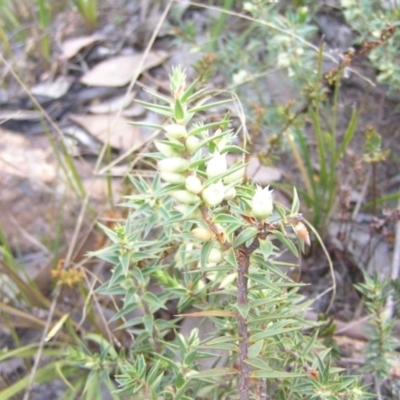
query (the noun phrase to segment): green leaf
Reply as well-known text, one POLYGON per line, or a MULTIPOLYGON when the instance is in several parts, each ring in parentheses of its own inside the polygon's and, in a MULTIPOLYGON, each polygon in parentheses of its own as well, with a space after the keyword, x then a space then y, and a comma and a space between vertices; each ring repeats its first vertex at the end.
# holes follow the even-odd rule
POLYGON ((180 98, 181 103, 184 104, 186 103, 188 99, 192 94, 199 80, 198 78, 194 80, 185 91, 180 98))
POLYGON ((201 311, 190 313, 178 314, 175 316, 182 317, 236 317, 237 315, 231 311, 223 310, 207 310, 203 311, 201 311))
POLYGON ((239 312, 240 314, 243 318, 247 318, 248 314, 250 310, 250 307, 248 303, 246 304, 233 304, 232 306, 236 308, 239 312))
POLYGON ((236 338, 238 337, 226 336, 223 336, 216 338, 209 341, 205 344, 205 347, 207 347, 210 345, 214 345, 224 343, 236 343, 238 339, 236 338))
POLYGON ((143 300, 150 304, 152 307, 152 311, 154 312, 161 308, 166 310, 168 309, 160 299, 154 294, 150 292, 146 292, 143 296, 143 300))
MULTIPOLYGON (((204 111, 211 108, 214 108, 227 103, 232 102, 232 99, 226 99, 228 100, 224 100, 216 102, 205 104, 198 106, 190 110, 189 113, 193 113, 192 114, 204 111)), ((219 125, 224 122, 224 120, 219 122, 219 125)))
POLYGON ((119 246, 117 245, 112 245, 114 246, 107 247, 96 251, 90 252, 88 252, 88 256, 91 257, 96 257, 100 259, 108 262, 112 264, 117 264, 118 262, 118 258, 119 246))
POLYGON ((204 270, 205 267, 210 253, 215 243, 214 239, 213 241, 208 241, 203 244, 200 255, 200 264, 202 269, 204 270))
POLYGON ((237 268, 237 264, 236 255, 234 250, 232 247, 223 253, 224 258, 229 264, 235 268, 237 268))
POLYGON ((161 362, 157 361, 150 370, 147 376, 147 380, 148 384, 152 385, 158 378, 158 374, 160 367, 160 363, 161 362))
POLYGON ((243 148, 239 146, 231 145, 227 145, 229 146, 225 146, 221 151, 221 154, 228 153, 237 153, 248 154, 248 151, 247 151, 243 148))
POLYGON ((148 197, 153 198, 157 198, 176 190, 184 189, 184 184, 169 184, 161 188, 157 191, 147 196, 148 197))
MULTIPOLYGON (((210 128, 216 127, 219 126, 220 122, 214 122, 212 123, 206 124, 197 126, 192 130, 188 133, 189 136, 196 135, 210 128)), ((203 142, 200 142, 198 149, 204 146, 203 142)), ((221 135, 217 136, 220 137, 221 135)), ((208 138, 207 141, 209 141, 208 138)))
MULTIPOLYGON (((259 370, 271 371, 272 372, 273 371, 272 367, 267 364, 266 362, 259 358, 252 358, 250 357, 249 359, 245 360, 246 364, 250 365, 255 368, 259 370)), ((261 340, 260 342, 262 343, 263 341, 261 340)))
POLYGON ((208 342, 205 347, 208 349, 216 349, 226 351, 238 352, 238 347, 236 344, 230 343, 225 343, 209 345, 208 342))
POLYGON ((209 378, 224 376, 231 375, 233 374, 236 375, 240 372, 236 370, 236 369, 228 367, 224 367, 226 368, 216 368, 192 374, 187 376, 188 379, 209 378))
POLYGON ((353 107, 351 118, 348 125, 343 137, 342 143, 340 145, 338 150, 335 155, 334 164, 335 165, 340 159, 349 145, 355 133, 357 125, 357 112, 355 107, 353 107))
POLYGON ((255 378, 276 379, 296 378, 300 377, 304 377, 306 375, 303 373, 297 373, 293 372, 277 371, 258 370, 250 373, 250 377, 255 378))
POLYGON ((137 121, 129 121, 128 124, 136 126, 140 126, 148 128, 152 128, 163 131, 163 126, 158 124, 154 124, 144 121, 145 122, 137 121))
POLYGON ((183 121, 185 116, 185 112, 179 99, 176 99, 175 102, 174 113, 174 117, 175 119, 178 123, 183 121))
POLYGON ((285 320, 277 322, 271 325, 264 331, 253 335, 252 338, 253 341, 257 341, 263 339, 274 336, 282 335, 282 334, 302 329, 301 327, 297 325, 297 321, 292 319, 285 319, 285 320), (286 328, 283 326, 292 324, 293 322, 295 325, 288 328, 286 328))
POLYGON ((232 224, 232 223, 240 225, 244 225, 244 221, 232 215, 223 213, 215 216, 212 220, 215 223, 223 223, 232 224))
POLYGON ((276 230, 271 232, 293 255, 297 258, 299 257, 298 249, 297 248, 293 243, 293 242, 286 238, 286 236, 281 232, 276 230))
POLYGON ((226 129, 227 131, 230 121, 231 123, 230 116, 230 111, 228 110, 225 115, 222 121, 221 122, 221 130, 225 131, 226 129))
POLYGON ((167 140, 158 140, 158 142, 159 142, 170 147, 172 147, 170 148, 179 152, 182 152, 186 150, 186 149, 183 143, 167 140))
POLYGON ((182 213, 181 213, 177 211, 170 211, 170 214, 168 219, 157 225, 159 227, 174 224, 174 223, 182 221, 182 213))
POLYGON ((310 337, 310 339, 303 350, 302 354, 304 358, 305 357, 308 356, 308 355, 312 350, 316 341, 318 338, 318 331, 316 331, 313 336, 310 337))
MULTIPOLYGON (((170 103, 171 99, 156 92, 154 92, 148 89, 144 88, 143 90, 151 96, 160 100, 168 104, 170 103)), ((153 103, 149 103, 147 104, 154 105, 154 103, 153 103)), ((137 100, 136 100, 134 101, 139 101, 137 100)))
POLYGON ((262 349, 264 341, 263 340, 259 340, 249 347, 248 351, 248 355, 250 359, 255 358, 257 358, 262 349))
MULTIPOLYGON (((153 315, 145 315, 142 320, 146 330, 149 334, 149 335, 153 335, 154 321, 153 315)), ((156 311, 158 310, 153 310, 156 311)))
POLYGON ((259 239, 260 246, 260 250, 265 261, 267 261, 272 253, 273 251, 273 245, 270 240, 264 239, 259 239))
POLYGON ((128 253, 126 253, 119 256, 119 260, 122 267, 122 269, 124 276, 127 276, 129 271, 130 259, 130 254, 128 253))
POLYGON ((113 243, 118 243, 120 242, 120 238, 118 236, 115 232, 104 225, 98 222, 97 224, 106 235, 110 238, 113 243))
POLYGON ((309 112, 312 119, 313 123, 314 130, 317 141, 318 154, 319 158, 320 174, 320 181, 326 186, 328 172, 327 171, 327 153, 331 150, 326 146, 325 139, 326 139, 324 134, 322 131, 320 123, 320 117, 318 113, 311 110, 309 112))
POLYGON ((242 231, 235 239, 232 246, 235 248, 239 246, 253 238, 258 234, 258 229, 253 227, 249 227, 242 231))
POLYGON ((279 285, 276 284, 276 282, 271 282, 268 278, 261 275, 252 273, 253 274, 250 274, 249 278, 251 281, 258 282, 262 287, 271 289, 273 291, 277 293, 281 293, 281 290, 279 289, 279 285))
POLYGON ((294 186, 293 189, 293 198, 291 210, 290 214, 293 215, 294 215, 298 214, 300 206, 300 203, 296 188, 294 186))

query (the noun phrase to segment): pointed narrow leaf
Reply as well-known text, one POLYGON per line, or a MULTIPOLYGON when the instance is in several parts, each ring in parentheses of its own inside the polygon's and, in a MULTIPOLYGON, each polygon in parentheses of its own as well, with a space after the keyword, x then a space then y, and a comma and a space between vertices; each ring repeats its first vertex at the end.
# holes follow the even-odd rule
MULTIPOLYGON (((282 335, 282 334, 290 332, 297 331, 301 329, 303 329, 298 326, 294 326, 289 328, 276 328, 273 326, 266 331, 253 335, 252 339, 255 340, 259 340, 274 336, 282 335)), ((273 325, 279 324, 279 322, 275 324, 273 325)))
MULTIPOLYGON (((232 99, 226 99, 228 100, 224 100, 216 102, 205 104, 198 106, 194 108, 189 111, 191 113, 195 113, 207 110, 207 109, 214 108, 227 103, 232 102, 232 99)), ((221 124, 222 120, 218 123, 221 124)))
POLYGON ((253 227, 249 227, 240 233, 235 239, 233 243, 233 248, 235 248, 245 243, 249 240, 253 238, 257 235, 258 231, 257 229, 253 227))
POLYGON ((233 312, 224 310, 209 310, 205 311, 202 311, 184 314, 178 314, 175 316, 180 317, 237 317, 237 314, 233 312))
POLYGON ((335 161, 334 159, 335 164, 338 162, 349 145, 355 133, 355 132, 357 125, 357 112, 355 107, 353 107, 351 118, 344 135, 342 143, 341 143, 337 152, 335 156, 335 161))
POLYGON ((226 368, 216 368, 192 374, 193 375, 188 375, 187 378, 191 379, 206 378, 210 378, 224 376, 235 374, 235 375, 239 373, 236 369, 228 367, 224 367, 226 368))
POLYGON ((250 365, 255 368, 260 370, 273 371, 273 368, 270 366, 263 360, 259 358, 250 358, 245 361, 246 363, 246 364, 250 365))
POLYGON ((186 103, 188 99, 192 94, 199 80, 198 78, 194 80, 185 91, 180 98, 181 103, 184 104, 186 103))
POLYGON ((110 238, 113 243, 118 243, 120 240, 118 236, 115 232, 104 225, 98 222, 97 224, 106 235, 110 238))
POLYGON ((263 239, 259 239, 260 246, 260 250, 265 261, 267 261, 272 253, 273 249, 273 245, 270 240, 263 239))
POLYGON ((237 268, 237 264, 236 255, 234 250, 232 247, 223 253, 224 258, 229 264, 235 268, 237 268))
POLYGON ((257 358, 259 354, 262 349, 264 341, 263 340, 259 340, 250 346, 248 350, 248 355, 250 359, 255 358, 257 358))
POLYGON ((253 378, 277 379, 293 378, 302 377, 306 375, 303 373, 288 372, 282 371, 272 371, 262 370, 258 370, 250 373, 250 376, 253 378))
POLYGON ((207 261, 210 253, 215 243, 215 241, 209 241, 205 242, 201 250, 200 257, 200 261, 201 267, 203 270, 206 266, 207 261))
POLYGON ((297 259, 299 256, 298 250, 296 247, 293 243, 292 241, 288 240, 284 234, 282 232, 278 231, 272 231, 272 234, 289 250, 297 259))
POLYGON ((150 304, 154 308, 157 310, 161 308, 166 310, 168 309, 160 299, 154 294, 150 292, 146 292, 143 296, 143 300, 150 304))
POLYGON ((174 113, 174 117, 175 119, 178 123, 184 120, 185 113, 181 103, 178 98, 175 101, 174 113))
POLYGON ((127 276, 128 274, 129 269, 130 255, 127 253, 120 255, 119 258, 120 264, 121 262, 122 269, 124 276, 127 276))
POLYGON ((226 223, 230 224, 232 223, 242 225, 244 225, 244 221, 232 215, 228 214, 222 214, 219 214, 212 219, 213 222, 216 223, 226 223))
POLYGON ((300 203, 296 188, 294 186, 293 188, 293 198, 291 210, 291 215, 295 215, 298 214, 300 206, 300 203))

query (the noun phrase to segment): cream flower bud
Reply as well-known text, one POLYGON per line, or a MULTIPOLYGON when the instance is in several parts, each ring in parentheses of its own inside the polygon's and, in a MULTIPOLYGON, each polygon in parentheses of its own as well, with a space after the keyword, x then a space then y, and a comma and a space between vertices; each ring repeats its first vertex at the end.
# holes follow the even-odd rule
POLYGON ((272 191, 274 190, 269 190, 269 186, 263 189, 259 186, 257 186, 256 191, 253 197, 252 202, 252 212, 253 216, 261 220, 265 220, 266 218, 272 214, 273 208, 272 191))
POLYGON ((223 261, 224 259, 222 250, 219 248, 213 247, 210 252, 207 261, 210 262, 215 263, 217 264, 223 261))
POLYGON ((154 144, 158 151, 166 157, 175 157, 180 156, 179 152, 178 152, 171 147, 164 143, 157 141, 155 141, 154 144))
POLYGON ((224 199, 227 200, 233 200, 236 196, 237 193, 235 188, 233 187, 229 189, 225 192, 225 194, 224 199))
POLYGON ((182 158, 178 157, 171 157, 159 161, 158 163, 158 167, 161 172, 168 172, 177 173, 184 172, 188 169, 189 165, 188 161, 182 158))
POLYGON ((227 167, 226 154, 221 154, 217 151, 216 150, 213 154, 212 158, 208 161, 206 169, 207 177, 210 178, 214 177, 223 173, 227 170, 227 167))
POLYGON ((180 202, 186 204, 194 204, 200 202, 200 197, 186 190, 179 190, 172 192, 170 195, 180 202))
POLYGON ((175 139, 186 138, 188 133, 184 125, 178 124, 172 124, 164 126, 164 130, 166 131, 166 136, 171 139, 175 139))
POLYGON ((211 207, 219 205, 224 199, 225 193, 225 188, 221 181, 218 182, 210 185, 206 188, 204 189, 202 193, 202 197, 204 201, 207 205, 211 207))
POLYGON ((232 173, 224 177, 223 180, 224 183, 227 184, 238 182, 240 182, 242 179, 245 173, 245 166, 243 166, 243 167, 232 173))
POLYGON ((188 136, 190 137, 187 137, 185 142, 186 148, 189 154, 191 155, 195 153, 198 149, 199 147, 200 141, 197 137, 193 136, 188 136))
POLYGON ((201 192, 202 188, 202 184, 200 180, 197 176, 191 175, 187 177, 185 182, 185 186, 187 190, 195 194, 197 194, 201 192))
POLYGON ((202 241, 208 241, 213 239, 217 236, 208 228, 201 227, 197 227, 192 230, 191 229, 191 234, 198 239, 202 241))
POLYGON ((177 184, 180 183, 184 183, 185 181, 185 176, 181 174, 177 173, 167 172, 162 172, 161 171, 160 176, 165 182, 177 184))

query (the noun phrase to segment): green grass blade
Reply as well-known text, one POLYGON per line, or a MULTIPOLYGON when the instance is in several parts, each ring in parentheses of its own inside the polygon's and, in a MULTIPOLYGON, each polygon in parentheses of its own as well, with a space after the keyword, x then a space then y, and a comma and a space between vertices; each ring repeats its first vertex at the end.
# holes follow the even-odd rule
POLYGON ((328 177, 327 169, 326 144, 325 138, 321 128, 320 121, 320 117, 318 113, 310 110, 310 115, 312 120, 315 133, 315 136, 317 140, 318 155, 319 159, 320 175, 320 181, 322 184, 326 184, 328 177))
POLYGON ((340 159, 351 142, 354 136, 356 129, 358 120, 357 116, 357 112, 355 108, 353 108, 351 118, 344 134, 343 140, 334 156, 334 160, 333 165, 336 166, 340 159))
POLYGON ((38 12, 38 16, 39 24, 43 31, 43 35, 41 39, 41 44, 42 54, 45 59, 49 61, 50 59, 50 39, 48 33, 45 32, 49 26, 51 22, 51 16, 50 5, 48 1, 44 0, 37 0, 38 12))

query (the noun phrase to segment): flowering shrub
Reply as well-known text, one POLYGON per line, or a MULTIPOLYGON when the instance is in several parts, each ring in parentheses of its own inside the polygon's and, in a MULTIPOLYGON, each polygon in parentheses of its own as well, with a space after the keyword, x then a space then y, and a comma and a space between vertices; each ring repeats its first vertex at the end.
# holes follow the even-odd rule
POLYGON ((295 189, 291 210, 274 203, 271 189, 258 187, 244 179, 245 166, 244 158, 228 167, 227 154, 233 152, 244 154, 244 150, 234 144, 235 135, 228 128, 228 119, 210 123, 191 123, 195 115, 223 102, 208 103, 204 101, 204 90, 195 91, 196 81, 186 88, 185 72, 178 68, 171 75, 171 98, 154 94, 163 104, 142 103, 147 107, 171 119, 173 123, 158 127, 166 136, 155 143, 158 152, 147 155, 157 162, 158 172, 151 182, 139 176, 130 178, 137 193, 127 197, 125 205, 131 212, 125 223, 112 230, 102 227, 112 242, 111 246, 93 254, 113 264, 112 277, 97 290, 101 295, 118 296, 120 309, 113 319, 133 337, 133 343, 124 356, 118 356, 116 380, 120 387, 117 392, 135 399, 189 399, 268 398, 363 399, 367 397, 354 378, 340 376, 337 368, 330 368, 329 350, 318 342, 318 324, 305 320, 305 313, 311 303, 297 293, 301 285, 289 279, 282 268, 290 266, 278 260, 282 251, 290 251, 296 258, 309 240, 307 229, 299 212, 299 201, 295 189), (184 334, 180 325, 194 318, 198 321, 190 333, 184 334), (161 318, 161 311, 176 308, 171 319, 161 318), (201 329, 206 320, 210 329, 201 329))

